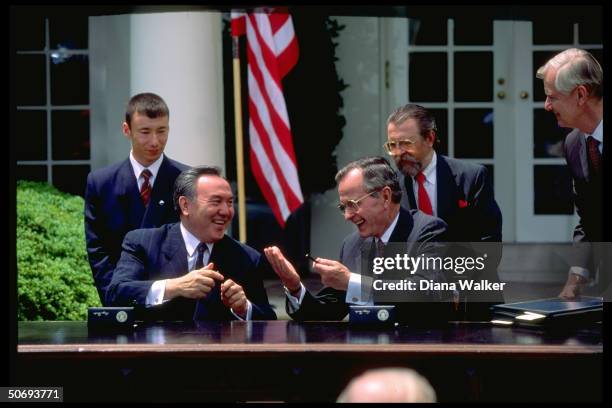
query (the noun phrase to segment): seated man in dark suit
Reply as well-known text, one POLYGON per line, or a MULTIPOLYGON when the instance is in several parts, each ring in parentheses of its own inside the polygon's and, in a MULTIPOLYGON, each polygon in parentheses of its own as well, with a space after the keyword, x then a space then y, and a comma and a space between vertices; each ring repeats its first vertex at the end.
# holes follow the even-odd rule
MULTIPOLYGON (((351 162, 336 174, 340 203, 339 208, 347 221, 354 223, 358 230, 344 239, 340 255, 340 262, 317 257, 312 268, 320 274, 324 288, 315 297, 306 290, 295 269, 276 247, 265 248, 264 252, 285 287, 287 298, 286 306, 288 314, 295 320, 341 320, 348 314, 349 304, 363 305, 373 303, 373 296, 364 299, 361 281, 369 272, 361 271, 363 258, 374 252, 379 256, 389 256, 387 249, 389 243, 402 243, 402 252, 411 256, 432 253, 432 244, 446 229, 446 224, 441 220, 416 210, 408 211, 400 207, 401 191, 397 175, 386 160, 381 157, 370 157, 351 162)), ((433 271, 419 271, 405 278, 416 281, 423 279, 439 282, 446 279, 433 271)), ((403 321, 416 317, 409 301, 398 305, 398 320, 403 321)), ((442 309, 446 304, 437 302, 442 296, 437 293, 430 293, 418 300, 426 301, 431 309, 442 309)), ((421 292, 406 296, 425 295, 421 292)))
POLYGON ((236 241, 224 234, 234 215, 233 196, 229 183, 220 175, 220 170, 215 167, 203 166, 184 171, 176 179, 173 197, 174 205, 179 214, 180 222, 156 228, 135 230, 128 233, 123 241, 123 250, 107 294, 107 304, 115 306, 137 306, 140 317, 145 320, 253 320, 276 319, 276 315, 270 307, 261 277, 269 265, 264 257, 253 249, 236 241))
POLYGON ((96 287, 104 305, 107 290, 112 278, 113 271, 121 253, 121 245, 126 233, 134 229, 156 227, 179 220, 171 205, 173 184, 177 176, 188 167, 167 157, 163 153, 169 135, 169 110, 163 99, 156 94, 142 93, 132 97, 128 104, 123 125, 123 132, 130 141, 132 147, 129 157, 123 161, 91 172, 88 177, 85 195, 84 221, 88 257, 96 287))

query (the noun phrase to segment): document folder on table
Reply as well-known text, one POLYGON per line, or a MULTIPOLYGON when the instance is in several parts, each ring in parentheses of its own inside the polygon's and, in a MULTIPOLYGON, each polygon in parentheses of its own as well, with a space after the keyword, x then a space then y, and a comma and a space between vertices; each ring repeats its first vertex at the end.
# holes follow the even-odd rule
POLYGON ((492 322, 502 324, 504 323, 532 327, 554 327, 559 328, 566 327, 589 326, 602 320, 603 304, 603 298, 599 297, 588 297, 584 296, 573 300, 566 300, 559 298, 550 298, 495 305, 491 307, 494 315, 492 322))

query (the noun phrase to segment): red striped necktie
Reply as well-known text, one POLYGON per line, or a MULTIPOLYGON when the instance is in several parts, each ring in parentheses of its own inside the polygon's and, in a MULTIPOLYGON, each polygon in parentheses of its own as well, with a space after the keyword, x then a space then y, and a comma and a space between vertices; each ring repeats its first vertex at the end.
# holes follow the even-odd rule
POLYGON ((150 183, 149 180, 152 175, 151 171, 147 169, 144 169, 141 174, 141 175, 144 179, 144 181, 141 187, 140 191, 140 195, 143 203, 145 207, 149 204, 151 196, 152 188, 150 183))

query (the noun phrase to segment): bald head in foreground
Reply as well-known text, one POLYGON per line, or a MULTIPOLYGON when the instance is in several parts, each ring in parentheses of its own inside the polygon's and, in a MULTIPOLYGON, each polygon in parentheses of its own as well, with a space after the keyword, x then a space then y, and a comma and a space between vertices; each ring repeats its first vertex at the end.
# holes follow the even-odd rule
POLYGON ((370 370, 353 379, 343 391, 338 398, 337 402, 392 402, 396 403, 417 402, 436 402, 436 396, 435 392, 427 380, 412 369, 400 368, 385 368, 370 370))

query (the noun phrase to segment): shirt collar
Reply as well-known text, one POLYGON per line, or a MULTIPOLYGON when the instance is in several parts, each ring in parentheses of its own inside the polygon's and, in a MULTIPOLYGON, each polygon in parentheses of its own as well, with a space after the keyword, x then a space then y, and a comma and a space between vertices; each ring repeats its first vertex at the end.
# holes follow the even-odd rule
POLYGON ((388 227, 380 238, 381 241, 386 245, 388 242, 393 231, 394 230, 399 218, 399 212, 398 212, 390 226, 388 227))
POLYGON ((602 119, 597 126, 594 131, 590 136, 591 136, 599 142, 602 147, 603 141, 603 119, 602 119))
MULTIPOLYGON (((192 257, 197 248, 201 241, 186 229, 181 221, 180 226, 181 234, 185 243, 185 247, 189 256, 192 257)), ((214 245, 213 243, 206 243, 209 251, 209 255, 211 253, 214 245)))
POLYGON ((130 151, 130 155, 129 158, 137 181, 145 167, 150 170, 152 174, 150 183, 153 184, 153 179, 155 179, 160 167, 164 157, 163 152, 157 160, 147 167, 144 166, 137 161, 133 155, 133 151, 130 151))
MULTIPOLYGON (((432 158, 430 162, 422 171, 422 172, 425 177, 425 181, 426 181, 434 185, 436 184, 436 175, 435 171, 437 163, 437 155, 434 149, 433 152, 432 158)), ((415 180, 415 177, 413 177, 413 180, 415 180)))

